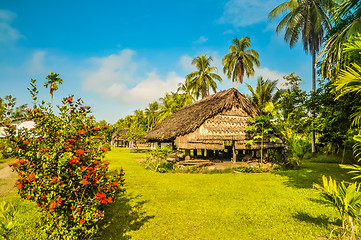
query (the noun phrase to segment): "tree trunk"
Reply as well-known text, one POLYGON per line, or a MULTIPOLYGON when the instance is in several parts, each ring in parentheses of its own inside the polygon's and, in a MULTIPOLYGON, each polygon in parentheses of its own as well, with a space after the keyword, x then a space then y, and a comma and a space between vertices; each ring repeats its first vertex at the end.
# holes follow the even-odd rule
MULTIPOLYGON (((312 54, 312 90, 315 94, 316 88, 316 69, 315 62, 316 54, 315 50, 312 54)), ((316 130, 312 129, 312 145, 311 143, 312 149, 312 153, 316 153, 315 138, 315 131, 316 130)), ((314 127, 315 113, 313 110, 312 115, 312 127, 314 127)))

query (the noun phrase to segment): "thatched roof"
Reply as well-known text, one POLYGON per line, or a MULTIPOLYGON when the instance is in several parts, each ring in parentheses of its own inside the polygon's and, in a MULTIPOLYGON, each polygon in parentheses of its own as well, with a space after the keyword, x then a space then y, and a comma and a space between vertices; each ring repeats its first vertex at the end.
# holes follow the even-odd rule
POLYGON ((246 114, 251 118, 256 117, 259 113, 258 109, 252 105, 252 103, 242 94, 237 90, 233 88, 227 90, 221 91, 188 105, 187 105, 180 109, 170 117, 146 134, 146 139, 151 140, 174 140, 176 137, 185 135, 195 131, 198 128, 207 120, 234 107, 243 109, 246 114))
POLYGON ((116 138, 117 137, 122 136, 120 135, 124 135, 130 130, 126 128, 122 129, 121 129, 118 131, 113 133, 112 136, 112 140, 116 138))

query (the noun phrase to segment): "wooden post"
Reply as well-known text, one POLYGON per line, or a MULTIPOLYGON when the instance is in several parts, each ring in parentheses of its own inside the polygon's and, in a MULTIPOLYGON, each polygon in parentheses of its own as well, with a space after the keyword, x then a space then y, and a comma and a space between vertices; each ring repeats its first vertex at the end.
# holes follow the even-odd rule
POLYGON ((197 156, 197 149, 193 149, 193 157, 196 158, 197 156))
POLYGON ((213 150, 207 150, 207 159, 214 159, 214 155, 213 150))
POLYGON ((190 156, 190 149, 185 149, 185 160, 190 160, 191 159, 190 156))
POLYGON ((215 157, 218 158, 219 158, 219 150, 215 150, 215 157))
POLYGON ((235 163, 236 163, 236 157, 237 157, 235 145, 235 141, 232 141, 232 162, 235 163))

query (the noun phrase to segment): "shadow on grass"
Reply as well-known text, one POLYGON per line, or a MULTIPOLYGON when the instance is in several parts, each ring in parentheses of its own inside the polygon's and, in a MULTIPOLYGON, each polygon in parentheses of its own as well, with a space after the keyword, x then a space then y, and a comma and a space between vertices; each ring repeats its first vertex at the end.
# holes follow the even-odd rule
POLYGON ((297 220, 305 222, 309 224, 313 224, 319 226, 319 227, 330 228, 330 225, 333 225, 332 226, 340 224, 340 222, 338 221, 331 221, 330 218, 324 215, 316 216, 318 217, 312 216, 308 213, 303 211, 298 211, 292 216, 297 220))
POLYGON ((119 240, 132 238, 127 234, 131 231, 139 230, 147 221, 155 217, 153 216, 148 216, 144 210, 142 206, 149 201, 138 200, 140 196, 127 196, 121 197, 114 202, 114 204, 110 205, 108 209, 105 210, 105 217, 100 226, 101 229, 97 235, 95 239, 119 239, 119 240))
POLYGON ((322 184, 322 175, 330 176, 337 181, 355 182, 352 179, 353 176, 347 173, 349 171, 339 167, 339 165, 334 163, 322 163, 304 162, 299 170, 292 170, 280 171, 275 174, 287 177, 285 180, 285 184, 288 186, 300 188, 312 188, 314 184, 322 184))

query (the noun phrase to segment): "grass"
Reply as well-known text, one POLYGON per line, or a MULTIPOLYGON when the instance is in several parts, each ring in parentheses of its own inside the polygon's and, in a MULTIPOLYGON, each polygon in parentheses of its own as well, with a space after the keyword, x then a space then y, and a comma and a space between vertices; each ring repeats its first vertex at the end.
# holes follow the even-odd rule
MULTIPOLYGON (((280 171, 276 173, 259 173, 189 174, 157 173, 144 169, 136 159, 145 157, 144 153, 131 153, 127 150, 118 148, 109 152, 107 156, 111 169, 124 168, 127 192, 107 210, 107 215, 103 222, 103 229, 96 239, 326 239, 329 233, 339 222, 336 214, 333 209, 322 204, 318 195, 312 188, 313 183, 320 183, 322 175, 329 175, 338 180, 351 181, 350 176, 336 164, 307 162, 303 163, 301 170, 280 171)), ((35 239, 44 239, 36 229, 36 220, 38 216, 33 204, 20 200, 16 200, 22 213, 17 232, 26 231, 35 239)), ((12 200, 18 199, 15 194, 5 199, 12 200)), ((19 235, 12 239, 22 239, 19 235)))

